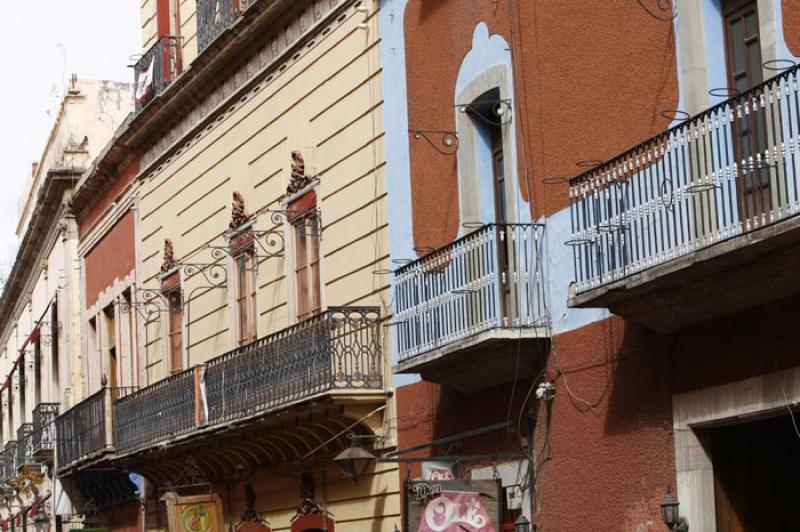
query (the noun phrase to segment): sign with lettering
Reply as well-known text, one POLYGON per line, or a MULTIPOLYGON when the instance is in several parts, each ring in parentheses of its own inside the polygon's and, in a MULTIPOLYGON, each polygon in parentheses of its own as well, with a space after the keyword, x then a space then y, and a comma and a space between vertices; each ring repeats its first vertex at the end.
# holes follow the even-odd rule
POLYGON ((458 478, 457 474, 455 472, 456 465, 451 462, 422 462, 422 480, 433 481, 439 481, 454 480, 458 478))
POLYGON ((407 532, 500 532, 500 484, 495 480, 444 480, 442 481, 411 481, 409 488, 409 494, 406 498, 407 532))

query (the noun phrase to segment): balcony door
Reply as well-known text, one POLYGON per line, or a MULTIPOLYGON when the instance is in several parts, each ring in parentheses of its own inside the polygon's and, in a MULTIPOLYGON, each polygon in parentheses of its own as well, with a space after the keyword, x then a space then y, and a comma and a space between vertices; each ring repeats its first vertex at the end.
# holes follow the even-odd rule
MULTIPOLYGON (((513 308, 510 278, 510 259, 509 240, 506 236, 507 224, 511 218, 506 191, 505 159, 503 123, 502 116, 497 112, 501 107, 500 90, 496 88, 485 93, 472 102, 468 109, 478 136, 487 146, 479 148, 479 158, 490 156, 490 164, 478 164, 480 174, 492 174, 479 179, 491 182, 491 198, 487 198, 492 207, 493 215, 491 219, 483 219, 484 223, 488 222, 496 224, 495 235, 497 242, 497 272, 500 282, 500 316, 506 319, 510 318, 510 309, 513 308)), ((488 192, 487 188, 482 190, 483 194, 488 192)))
MULTIPOLYGON (((739 174, 737 182, 740 214, 742 221, 752 219, 770 210, 769 182, 770 178, 769 168, 759 163, 758 154, 764 155, 767 144, 765 113, 761 110, 753 111, 751 98, 740 97, 733 100, 732 106, 734 114, 733 129, 733 154, 737 163, 739 174)), ((763 81, 760 37, 757 0, 726 0, 724 7, 728 87, 735 90, 735 95, 740 95, 758 85, 763 81)))

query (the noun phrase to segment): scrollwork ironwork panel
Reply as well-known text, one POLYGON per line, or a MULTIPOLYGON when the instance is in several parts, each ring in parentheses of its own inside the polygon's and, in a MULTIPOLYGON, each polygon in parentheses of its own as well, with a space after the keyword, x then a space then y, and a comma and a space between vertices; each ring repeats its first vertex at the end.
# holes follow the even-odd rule
POLYGON ((156 42, 139 60, 134 66, 135 90, 135 111, 139 112, 166 89, 178 76, 182 70, 182 48, 183 38, 178 36, 162 36, 156 42))
POLYGON ((33 423, 22 423, 17 431, 16 467, 18 468, 24 465, 34 463, 32 450, 32 443, 33 423))
POLYGON ((197 25, 198 53, 202 53, 222 32, 232 25, 241 12, 240 5, 241 0, 197 0, 196 10, 197 12, 197 25))
POLYGON ((186 433, 195 428, 194 415, 194 393, 193 370, 186 370, 131 394, 115 402, 115 433, 116 447, 119 452, 130 452, 146 447, 153 443, 167 440, 186 433))
POLYGON ((383 387, 381 346, 379 332, 379 309, 370 307, 349 307, 331 309, 317 316, 209 361, 206 376, 206 385, 210 424, 242 418, 259 412, 263 412, 335 389, 358 388, 379 388, 383 387))
POLYGON ((106 395, 109 391, 105 387, 56 418, 57 448, 57 459, 60 470, 64 468, 94 452, 101 450, 111 443, 106 440, 106 395))
POLYGON ((33 419, 32 450, 34 457, 52 453, 55 447, 55 420, 58 414, 58 409, 59 405, 56 403, 41 403, 33 410, 33 419))

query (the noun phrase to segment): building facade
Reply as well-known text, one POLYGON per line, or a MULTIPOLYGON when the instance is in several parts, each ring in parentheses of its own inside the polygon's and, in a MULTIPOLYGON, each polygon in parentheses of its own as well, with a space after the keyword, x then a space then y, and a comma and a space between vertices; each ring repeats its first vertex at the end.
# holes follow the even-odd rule
POLYGON ((390 308, 390 281, 381 271, 388 269, 386 194, 378 7, 371 2, 331 0, 295 2, 208 0, 158 1, 142 2, 143 54, 135 65, 134 110, 79 182, 72 201, 80 237, 77 252, 81 273, 82 401, 58 416, 57 474, 70 491, 77 526, 123 530, 256 528, 262 530, 392 530, 401 523, 398 466, 375 458, 396 446, 389 337, 383 325, 390 308))
POLYGON ((798 116, 796 80, 798 6, 790 1, 693 0, 678 2, 498 2, 386 0, 381 11, 393 306, 393 357, 398 389, 399 462, 413 464, 411 475, 432 490, 430 461, 466 482, 497 478, 507 498, 496 504, 497 527, 511 527, 521 514, 539 530, 664 530, 660 506, 670 489, 692 531, 792 529, 789 480, 796 472, 787 447, 796 444, 793 409, 797 403, 795 337, 786 326, 794 317, 794 284, 786 280, 793 265, 798 116), (781 496, 758 491, 765 485, 781 487, 781 496))
POLYGON ((63 487, 54 476, 56 437, 54 422, 59 411, 63 412, 82 398, 81 331, 79 312, 80 279, 77 266, 78 228, 70 203, 76 183, 131 109, 132 85, 103 81, 80 80, 72 76, 40 159, 34 163, 19 205, 17 233, 21 243, 0 300, 0 327, 3 349, 2 424, 2 525, 4 529, 40 529, 55 525, 56 514, 69 512, 69 503, 63 487))

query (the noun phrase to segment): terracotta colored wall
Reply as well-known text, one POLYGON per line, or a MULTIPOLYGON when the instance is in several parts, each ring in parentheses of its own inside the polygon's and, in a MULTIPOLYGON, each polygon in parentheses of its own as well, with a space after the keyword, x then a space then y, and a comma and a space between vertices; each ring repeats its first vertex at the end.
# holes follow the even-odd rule
MULTIPOLYGON (((723 384, 798 366, 796 322, 800 319, 800 298, 792 298, 667 337, 660 337, 616 317, 555 337, 546 377, 556 383, 556 395, 549 407, 534 402, 536 422, 535 453, 538 463, 535 501, 537 510, 534 521, 541 529, 563 532, 594 530, 598 522, 609 523, 603 530, 660 530, 659 504, 668 486, 675 487, 672 394, 723 384)), ((435 384, 422 382, 397 389, 400 448, 505 419, 509 396, 508 387, 464 399, 435 384)), ((495 439, 474 440, 457 449, 436 449, 436 453, 479 454, 511 450, 495 432, 495 439)), ((416 464, 400 474, 414 477, 420 473, 416 464)), ((519 402, 515 403, 514 412, 519 413, 519 402)))
POLYGON ((80 237, 83 238, 92 228, 102 216, 114 201, 118 200, 120 196, 133 181, 139 172, 139 164, 138 160, 133 160, 122 168, 113 176, 111 185, 104 195, 92 204, 91 208, 80 215, 78 220, 80 237))
POLYGON ((109 516, 109 529, 115 532, 138 532, 142 530, 142 517, 141 506, 139 502, 132 502, 127 504, 115 507, 111 510, 107 512, 109 516))
POLYGON ((86 307, 92 306, 97 299, 98 295, 117 278, 122 278, 133 270, 135 266, 135 251, 134 244, 135 232, 133 211, 128 211, 108 232, 96 246, 91 249, 85 257, 86 273, 86 307))
POLYGON ((784 37, 787 45, 793 55, 800 56, 800 0, 783 0, 782 5, 783 23, 784 37))
MULTIPOLYGON (((626 0, 587 2, 583 0, 542 0, 534 2, 514 2, 512 17, 508 10, 509 2, 477 2, 473 0, 450 0, 444 1, 410 0, 405 16, 406 52, 409 97, 409 129, 454 130, 455 83, 462 60, 471 47, 474 27, 483 20, 492 32, 502 35, 515 51, 515 66, 520 177, 527 173, 521 146, 527 156, 527 169, 535 216, 563 209, 568 203, 566 186, 544 186, 540 181, 545 177, 577 175, 581 170, 575 162, 590 159, 607 159, 666 128, 669 124, 659 112, 677 107, 678 97, 676 55, 672 24, 654 20, 637 3, 626 0), (617 30, 624 22, 624 31, 617 30)), ((438 247, 450 241, 457 233, 459 209, 456 176, 456 157, 439 155, 427 142, 410 139, 415 246, 419 248, 438 247)))

